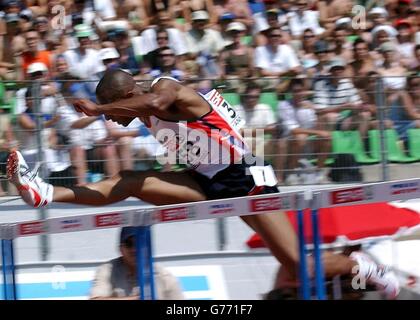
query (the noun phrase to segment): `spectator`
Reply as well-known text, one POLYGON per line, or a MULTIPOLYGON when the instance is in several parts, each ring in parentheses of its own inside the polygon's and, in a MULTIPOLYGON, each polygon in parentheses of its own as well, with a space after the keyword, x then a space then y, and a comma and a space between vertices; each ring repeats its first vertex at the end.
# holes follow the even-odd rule
POLYGON ((400 62, 403 67, 408 68, 412 65, 414 58, 414 49, 415 45, 414 40, 414 35, 412 27, 408 20, 397 20, 395 24, 396 28, 398 32, 397 39, 397 50, 399 54, 400 58, 400 62))
POLYGON ((102 63, 97 50, 91 48, 91 38, 93 33, 90 27, 83 25, 78 25, 76 28, 76 37, 79 43, 79 47, 65 52, 63 53, 69 67, 70 74, 80 79, 89 81, 90 96, 94 95, 97 82, 93 80, 99 80, 98 73, 104 71, 105 67, 102 63))
POLYGON ((383 62, 378 70, 379 74, 383 77, 384 85, 386 89, 398 90, 399 89, 404 89, 406 85, 406 74, 407 70, 402 66, 400 62, 397 58, 397 54, 395 45, 391 42, 387 42, 382 44, 379 48, 379 50, 383 58, 383 62))
POLYGON ((186 34, 187 46, 190 57, 198 62, 202 67, 206 77, 217 78, 221 75, 216 60, 224 46, 224 42, 220 32, 212 29, 206 26, 209 20, 209 14, 205 11, 196 11, 192 13, 192 29, 186 34))
POLYGON ((417 75, 420 75, 420 44, 417 44, 414 49, 414 54, 416 59, 414 63, 413 64, 413 71, 417 73, 417 75))
POLYGON ((328 131, 339 130, 349 130, 357 127, 363 137, 367 135, 367 131, 369 128, 370 114, 368 110, 364 110, 361 99, 358 94, 356 89, 350 79, 344 78, 344 72, 346 64, 341 58, 335 58, 329 62, 329 70, 330 74, 328 78, 316 82, 314 86, 314 96, 313 101, 319 120, 322 125, 321 128, 328 131))
POLYGON ((325 29, 319 25, 319 11, 310 10, 308 7, 308 0, 298 0, 295 2, 296 6, 296 10, 289 13, 288 16, 288 23, 292 36, 296 39, 300 38, 304 30, 308 28, 312 29, 316 35, 320 35, 324 33, 325 29))
POLYGON ((49 29, 48 25, 49 23, 47 17, 43 16, 40 16, 36 18, 34 22, 34 26, 38 33, 40 38, 39 37, 39 42, 38 46, 39 50, 44 51, 42 50, 47 50, 47 42, 49 33, 49 29))
POLYGON ((375 62, 373 58, 370 54, 368 48, 368 44, 362 39, 357 39, 353 45, 353 50, 354 60, 350 63, 349 74, 354 80, 354 83, 357 88, 361 89, 365 83, 364 77, 370 72, 376 70, 375 62))
POLYGON ((127 30, 120 29, 116 31, 114 40, 116 49, 117 49, 120 56, 118 60, 120 68, 126 70, 134 76, 140 74, 140 67, 137 61, 132 44, 131 44, 129 35, 127 30))
MULTIPOLYGON (((151 51, 146 55, 144 59, 146 67, 144 73, 149 73, 151 69, 156 69, 159 65, 159 53, 161 48, 166 47, 170 47, 173 51, 175 53, 177 66, 182 66, 182 63, 185 57, 186 49, 183 51, 177 51, 175 46, 171 46, 169 40, 170 39, 169 34, 169 30, 164 28, 157 28, 156 31, 156 37, 157 47, 155 50, 151 51)), ((182 67, 179 68, 182 69, 182 67)))
POLYGON ((250 27, 253 25, 253 21, 251 17, 251 11, 247 0, 226 0, 224 1, 213 1, 213 5, 210 11, 215 14, 216 18, 214 21, 219 21, 220 17, 227 13, 232 13, 235 17, 235 21, 243 23, 245 26, 250 27))
POLYGON ((418 103, 418 89, 419 91, 418 82, 419 84, 418 77, 411 77, 408 87, 408 92, 405 90, 386 90, 387 113, 386 118, 392 121, 393 125, 401 140, 407 143, 407 131, 412 128, 420 128, 420 111, 414 103, 418 103))
POLYGON ((280 29, 276 28, 272 28, 269 32, 268 45, 257 47, 255 51, 255 65, 262 77, 270 77, 272 78, 264 81, 264 89, 275 89, 278 91, 282 91, 283 86, 281 85, 282 77, 290 76, 294 76, 300 73, 302 69, 295 53, 289 45, 281 44, 281 40, 282 34, 280 29))
POLYGON ((303 31, 303 33, 301 41, 301 47, 298 53, 299 60, 302 62, 302 66, 306 69, 313 68, 318 62, 315 52, 316 36, 313 31, 312 29, 308 28, 303 31))
MULTIPOLYGON (((119 65, 119 60, 120 56, 118 52, 115 48, 111 47, 107 48, 104 48, 100 50, 99 55, 104 66, 105 66, 106 70, 111 69, 115 69, 122 68, 120 64, 119 65)), ((129 70, 125 70, 128 71, 129 73, 129 70)))
POLYGON ((169 76, 174 78, 178 80, 182 80, 184 75, 182 71, 176 68, 176 60, 174 52, 168 47, 161 47, 159 53, 159 63, 158 68, 154 69, 149 73, 152 78, 156 78, 162 76, 169 76))
MULTIPOLYGON (((21 145, 22 153, 28 158, 30 163, 34 164, 38 153, 36 131, 37 127, 36 120, 37 114, 41 117, 42 125, 41 137, 42 141, 42 147, 44 151, 51 149, 51 142, 55 134, 54 126, 59 122, 59 115, 57 114, 58 100, 53 96, 45 96, 41 92, 40 111, 35 110, 34 99, 31 91, 34 90, 30 87, 20 89, 17 93, 17 107, 16 105, 17 121, 18 125, 22 129, 21 134, 21 145)), ((40 81, 48 79, 48 72, 47 68, 44 64, 37 62, 28 66, 27 71, 28 75, 26 76, 31 80, 38 80, 40 81)))
POLYGON ((287 44, 290 39, 290 34, 288 26, 286 25, 287 21, 283 23, 280 17, 281 12, 278 8, 270 8, 265 13, 264 27, 260 26, 261 30, 254 36, 255 40, 256 46, 263 46, 268 44, 269 33, 272 28, 280 28, 282 31, 282 44, 287 44))
POLYGON ((227 26, 227 31, 229 35, 233 40, 233 43, 225 48, 220 55, 220 63, 221 77, 227 79, 227 89, 240 92, 244 91, 243 84, 244 86, 243 80, 254 75, 254 52, 253 48, 246 45, 241 42, 241 37, 243 36, 246 29, 245 25, 239 22, 233 22, 227 26))
POLYGON ((49 51, 45 51, 39 50, 39 33, 34 29, 30 29, 25 32, 25 37, 27 49, 22 55, 22 66, 24 77, 27 73, 29 65, 38 62, 43 63, 47 67, 48 71, 51 71, 51 67, 52 59, 51 55, 49 51))
POLYGON ((241 118, 245 120, 244 128, 248 129, 252 129, 252 137, 245 136, 245 140, 252 148, 255 155, 260 156, 269 155, 271 158, 274 148, 274 143, 273 139, 269 139, 265 140, 264 137, 256 136, 256 129, 263 129, 265 134, 272 134, 276 132, 276 118, 270 106, 266 104, 259 103, 261 93, 261 89, 257 84, 250 82, 247 86, 244 93, 241 97, 241 104, 233 107, 237 111, 241 118))
POLYGON ((332 31, 334 29, 335 23, 339 19, 347 16, 351 16, 352 9, 354 5, 353 0, 319 0, 318 3, 320 22, 328 31, 332 31))
POLYGON ((335 28, 332 37, 334 40, 334 47, 333 51, 335 55, 336 56, 340 57, 346 61, 350 61, 354 58, 353 57, 351 49, 351 43, 346 38, 350 35, 349 34, 346 27, 340 26, 335 28))
MULTIPOLYGON (((140 292, 137 283, 137 267, 135 241, 135 227, 125 227, 121 229, 120 238, 120 243, 119 247, 121 256, 106 263, 98 267, 92 286, 90 293, 90 298, 98 300, 138 300, 140 292)), ((183 300, 185 298, 180 285, 175 277, 167 270, 156 264, 153 271, 155 279, 156 289, 156 296, 158 300, 183 300)))
POLYGON ((280 27, 287 23, 287 17, 289 1, 282 1, 281 4, 275 0, 264 0, 265 11, 255 13, 252 17, 254 21, 254 25, 253 34, 256 35, 261 32, 270 29, 270 24, 271 24, 271 27, 280 27), (269 25, 268 19, 268 14, 272 14, 275 16, 276 24, 270 16, 270 23, 269 25))
POLYGON ((295 185, 303 183, 312 183, 316 184, 328 181, 325 171, 326 163, 327 158, 331 151, 331 132, 322 129, 317 119, 313 104, 305 98, 304 90, 305 86, 302 80, 297 79, 292 81, 288 89, 292 94, 292 99, 279 102, 278 111, 278 116, 280 120, 282 137, 279 141, 279 149, 283 150, 282 154, 287 154, 287 173, 286 184, 291 185, 295 185), (299 158, 305 154, 309 154, 313 153, 317 159, 317 171, 314 177, 316 179, 309 181, 305 180, 299 169, 298 162, 299 158), (309 137, 315 137, 315 142, 313 143, 308 140, 309 137))
POLYGON ((331 51, 329 43, 323 40, 317 40, 314 45, 314 50, 315 56, 317 61, 315 66, 307 69, 306 73, 308 77, 310 84, 306 87, 313 89, 315 84, 318 80, 322 80, 326 78, 329 72, 328 66, 330 59, 331 51))
POLYGON ((145 47, 143 49, 146 54, 158 49, 159 47, 168 46, 173 50, 177 56, 179 61, 189 52, 184 33, 174 27, 173 21, 170 15, 164 10, 159 10, 157 17, 158 18, 156 26, 151 26, 147 29, 142 32, 141 35, 143 39, 143 44, 145 47), (162 33, 163 30, 165 30, 167 39, 164 39, 162 33), (157 33, 159 30, 159 36, 157 33))

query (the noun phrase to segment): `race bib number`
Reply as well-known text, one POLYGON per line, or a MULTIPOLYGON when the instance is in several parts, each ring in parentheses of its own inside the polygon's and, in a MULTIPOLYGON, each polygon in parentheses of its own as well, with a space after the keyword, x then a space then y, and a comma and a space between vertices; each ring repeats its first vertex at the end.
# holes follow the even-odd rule
POLYGON ((267 165, 269 166, 252 166, 249 168, 255 184, 257 186, 276 186, 278 182, 273 169, 271 165, 267 165))
POLYGON ((238 131, 244 126, 245 120, 241 118, 238 114, 215 88, 204 96, 204 97, 212 106, 229 124, 232 128, 238 131))

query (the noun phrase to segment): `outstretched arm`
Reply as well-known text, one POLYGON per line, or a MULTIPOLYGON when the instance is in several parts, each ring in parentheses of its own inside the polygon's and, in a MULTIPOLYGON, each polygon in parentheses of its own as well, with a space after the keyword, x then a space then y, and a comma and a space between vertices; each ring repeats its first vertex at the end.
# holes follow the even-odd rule
POLYGON ((74 104, 75 109, 80 112, 82 112, 89 116, 97 116, 103 114, 107 116, 134 117, 156 115, 164 114, 167 109, 174 103, 177 98, 178 92, 182 86, 176 82, 171 80, 162 79, 152 88, 152 92, 140 95, 136 95, 107 104, 98 105, 88 100, 83 99, 77 100, 74 104))

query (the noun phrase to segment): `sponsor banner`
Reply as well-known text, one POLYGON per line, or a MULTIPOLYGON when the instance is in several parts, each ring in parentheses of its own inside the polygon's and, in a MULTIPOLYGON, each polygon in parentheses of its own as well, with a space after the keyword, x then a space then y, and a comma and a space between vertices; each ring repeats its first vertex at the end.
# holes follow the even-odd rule
POLYGON ((124 225, 126 221, 125 216, 123 213, 107 213, 103 214, 99 214, 95 215, 94 220, 94 224, 95 228, 113 227, 120 226, 124 225))
POLYGON ((265 198, 259 199, 251 199, 250 202, 250 208, 251 212, 255 212, 274 211, 284 209, 289 209, 290 207, 290 201, 289 197, 274 196, 274 197, 265 198))
POLYGON ((234 214, 236 210, 234 203, 221 203, 217 204, 212 204, 208 206, 208 214, 213 215, 219 215, 230 214, 234 214))
POLYGON ((67 217, 51 219, 49 222, 49 225, 51 232, 56 233, 71 232, 88 230, 92 229, 91 216, 73 216, 71 217, 67 217))
POLYGON ((403 182, 399 183, 396 183, 391 185, 390 188, 390 194, 393 195, 397 195, 414 193, 418 192, 420 190, 419 183, 417 182, 403 182))
POLYGON ((195 211, 194 206, 187 206, 185 207, 181 207, 164 209, 160 210, 157 211, 157 216, 158 220, 162 222, 175 221, 186 220, 194 218, 196 216, 196 212, 195 211))
POLYGON ((366 187, 358 187, 341 190, 331 192, 331 204, 336 205, 336 204, 351 203, 365 201, 373 199, 373 190, 371 186, 366 187))
POLYGON ((45 225, 43 221, 31 221, 33 222, 28 222, 19 224, 18 227, 18 236, 23 236, 36 235, 44 233, 46 230, 45 225))

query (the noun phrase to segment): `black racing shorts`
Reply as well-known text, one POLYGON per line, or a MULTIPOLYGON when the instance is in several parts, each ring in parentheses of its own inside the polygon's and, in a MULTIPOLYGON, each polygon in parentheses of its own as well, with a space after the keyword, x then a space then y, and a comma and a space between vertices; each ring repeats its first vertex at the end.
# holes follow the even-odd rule
POLYGON ((247 175, 247 170, 251 165, 244 163, 239 164, 233 164, 221 171, 217 173, 214 177, 210 178, 194 171, 188 172, 199 185, 209 200, 229 198, 240 197, 251 195, 276 193, 280 193, 276 186, 271 187, 269 186, 265 186, 261 188, 256 188, 253 178, 249 173, 247 175))

